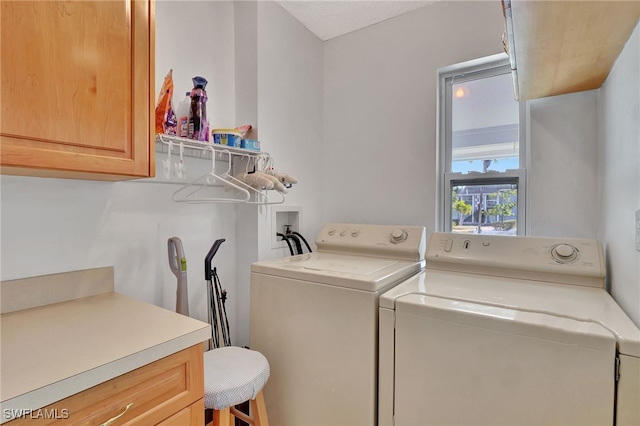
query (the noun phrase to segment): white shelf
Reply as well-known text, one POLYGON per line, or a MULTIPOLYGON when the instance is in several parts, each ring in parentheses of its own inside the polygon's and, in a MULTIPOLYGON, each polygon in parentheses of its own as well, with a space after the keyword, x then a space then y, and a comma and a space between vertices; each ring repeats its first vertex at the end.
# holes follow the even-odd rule
MULTIPOLYGON (((217 144, 210 142, 204 142, 177 136, 164 134, 156 134, 156 142, 162 143, 164 145, 168 145, 170 142, 178 147, 181 143, 186 148, 198 149, 204 152, 208 152, 208 147, 213 147, 216 152, 224 153, 228 151, 229 153, 241 156, 250 156, 269 155, 267 153, 223 145, 217 144)), ((202 157, 199 155, 188 155, 200 158, 202 157)))
MULTIPOLYGON (((285 200, 286 189, 292 185, 267 185, 258 179, 258 185, 254 173, 272 170, 273 160, 267 152, 261 152, 207 142, 196 141, 191 139, 163 134, 156 134, 156 152, 161 153, 156 160, 156 174, 154 178, 137 180, 147 182, 177 184, 182 186, 173 193, 173 202, 184 203, 243 203, 263 205, 282 204, 285 200)), ((266 184, 270 183, 268 178, 266 184)))

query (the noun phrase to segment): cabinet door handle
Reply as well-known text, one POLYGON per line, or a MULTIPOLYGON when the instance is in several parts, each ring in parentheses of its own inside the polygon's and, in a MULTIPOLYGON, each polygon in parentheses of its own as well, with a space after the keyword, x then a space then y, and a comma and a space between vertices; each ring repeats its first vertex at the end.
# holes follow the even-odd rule
POLYGON ((120 414, 114 417, 113 417, 100 425, 101 426, 109 426, 119 419, 121 417, 127 412, 129 408, 133 406, 133 402, 131 403, 129 403, 120 414))

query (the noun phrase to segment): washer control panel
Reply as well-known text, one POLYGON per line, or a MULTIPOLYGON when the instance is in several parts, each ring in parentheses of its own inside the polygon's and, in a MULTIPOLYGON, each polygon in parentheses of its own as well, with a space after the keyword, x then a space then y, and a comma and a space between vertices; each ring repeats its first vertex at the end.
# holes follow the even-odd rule
POLYGON ((601 245, 597 240, 564 238, 512 236, 446 233, 431 233, 427 250, 427 269, 432 262, 436 269, 446 269, 454 271, 477 271, 487 274, 513 276, 513 274, 504 271, 524 271, 535 278, 535 273, 542 273, 546 279, 552 279, 552 274, 572 275, 578 277, 591 277, 603 279, 605 275, 605 265, 601 245))
POLYGON ((332 223, 325 226, 319 234, 316 240, 318 251, 360 255, 365 255, 413 261, 420 261, 424 259, 426 248, 426 228, 418 226, 381 225, 332 223))

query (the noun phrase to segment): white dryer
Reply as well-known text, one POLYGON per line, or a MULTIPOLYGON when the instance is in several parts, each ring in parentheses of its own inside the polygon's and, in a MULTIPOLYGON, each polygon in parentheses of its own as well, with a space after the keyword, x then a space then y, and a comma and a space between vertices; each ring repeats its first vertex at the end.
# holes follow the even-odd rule
POLYGON ((380 297, 379 425, 636 425, 640 424, 640 331, 604 289, 605 266, 600 245, 596 240, 494 236, 435 233, 429 239, 426 269, 380 297))
POLYGON ((317 252, 254 263, 251 272, 250 347, 266 355, 271 367, 271 376, 265 388, 265 397, 270 423, 278 426, 321 425, 374 425, 376 421, 378 322, 378 296, 423 269, 426 244, 426 231, 424 227, 375 225, 329 224, 323 228, 316 240, 317 252))

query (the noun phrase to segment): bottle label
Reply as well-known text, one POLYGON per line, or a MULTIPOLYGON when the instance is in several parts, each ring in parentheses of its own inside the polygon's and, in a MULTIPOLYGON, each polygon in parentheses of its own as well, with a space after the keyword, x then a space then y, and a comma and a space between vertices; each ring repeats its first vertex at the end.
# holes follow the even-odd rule
POLYGON ((178 128, 178 136, 183 137, 187 137, 188 135, 189 128, 188 117, 184 116, 179 119, 178 128))

